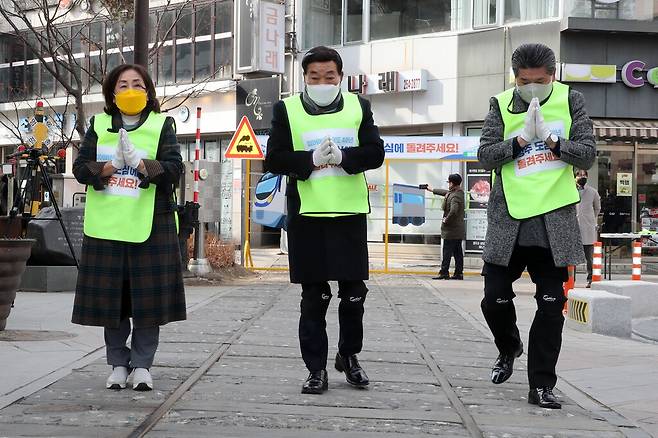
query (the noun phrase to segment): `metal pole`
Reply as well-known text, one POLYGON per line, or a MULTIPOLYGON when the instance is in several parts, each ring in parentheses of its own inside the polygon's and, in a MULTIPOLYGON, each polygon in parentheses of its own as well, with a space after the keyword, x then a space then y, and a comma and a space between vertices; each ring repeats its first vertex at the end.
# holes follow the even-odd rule
POLYGON ((148 52, 149 30, 150 25, 149 18, 149 0, 135 0, 134 5, 134 63, 142 66, 148 69, 148 52))
MULTIPOLYGON (((204 275, 211 271, 208 261, 205 257, 205 234, 204 223, 199 220, 195 233, 195 244, 194 259, 190 260, 189 266, 189 270, 196 275, 204 275)), ((194 172, 194 191, 193 200, 194 204, 199 205, 199 172, 200 150, 201 112, 201 107, 197 107, 197 124, 195 149, 194 172)))

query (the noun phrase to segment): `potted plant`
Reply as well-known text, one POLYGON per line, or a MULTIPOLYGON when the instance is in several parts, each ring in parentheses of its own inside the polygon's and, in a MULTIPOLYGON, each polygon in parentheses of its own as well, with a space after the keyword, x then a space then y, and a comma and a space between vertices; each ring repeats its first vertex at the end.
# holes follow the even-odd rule
POLYGON ((32 246, 36 241, 33 239, 26 239, 22 238, 21 218, 12 218, 7 216, 5 217, 0 217, 0 331, 5 329, 8 316, 15 298, 17 289, 21 281, 22 274, 25 270, 26 262, 30 256, 32 246))

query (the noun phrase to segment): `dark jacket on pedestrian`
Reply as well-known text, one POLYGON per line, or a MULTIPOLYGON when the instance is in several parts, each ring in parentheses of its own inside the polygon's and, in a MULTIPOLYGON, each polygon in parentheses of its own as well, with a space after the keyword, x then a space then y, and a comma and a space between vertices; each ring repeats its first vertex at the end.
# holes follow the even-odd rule
POLYGON ((465 226, 464 217, 465 201, 464 192, 461 186, 455 186, 452 190, 440 189, 431 189, 435 195, 444 196, 443 207, 443 219, 441 227, 441 235, 442 239, 459 240, 465 239, 465 226))
MULTIPOLYGON (((139 328, 163 325, 169 322, 186 319, 186 310, 180 251, 175 222, 173 192, 183 171, 183 166, 173 118, 167 117, 161 133, 155 160, 143 159, 148 176, 140 174, 141 188, 148 188, 150 184, 156 184, 155 206, 150 237, 144 243, 131 243, 101 239, 84 236, 72 321, 77 324, 118 328, 120 321, 129 316, 133 318, 133 326, 139 328)), ((94 118, 92 118, 72 169, 77 181, 103 191, 109 177, 100 177, 105 162, 96 162, 97 136, 93 128, 94 118)), ((113 130, 123 127, 122 115, 114 115, 112 119, 113 130)), ((137 129, 148 118, 148 111, 144 111, 138 125, 126 131, 137 129)))
MULTIPOLYGON (((483 261, 497 265, 508 266, 515 245, 550 248, 555 265, 559 267, 584 263, 585 259, 576 213, 576 205, 569 205, 536 217, 523 220, 515 220, 509 214, 500 176, 501 166, 514 160, 522 151, 516 139, 503 140, 504 126, 497 99, 493 96, 490 100, 490 110, 485 119, 478 151, 478 159, 485 169, 495 171, 493 186, 490 194, 487 212, 488 224, 483 255, 483 261)), ((571 89, 569 93, 569 105, 572 121, 569 138, 560 138, 558 147, 553 151, 561 160, 580 169, 589 169, 594 162, 596 155, 595 139, 593 133, 592 123, 585 111, 585 103, 583 95, 579 92, 571 89)), ((528 104, 514 91, 512 102, 513 112, 527 112, 528 104)))
MULTIPOLYGON (((341 281, 366 280, 368 275, 367 224, 365 214, 334 217, 313 217, 299 215, 300 202, 296 181, 308 179, 314 169, 311 151, 294 151, 287 111, 284 103, 280 101, 273 107, 273 117, 265 162, 266 170, 276 174, 288 175, 287 198, 287 222, 290 277, 292 283, 312 283, 332 280, 341 281)), ((343 149, 342 168, 349 174, 356 174, 380 167, 384 159, 384 148, 368 101, 359 97, 363 116, 358 132, 359 146, 343 149)), ((311 107, 300 94, 305 111, 312 115, 318 115, 317 110, 311 107)), ((342 111, 343 103, 342 97, 334 111, 342 111)))

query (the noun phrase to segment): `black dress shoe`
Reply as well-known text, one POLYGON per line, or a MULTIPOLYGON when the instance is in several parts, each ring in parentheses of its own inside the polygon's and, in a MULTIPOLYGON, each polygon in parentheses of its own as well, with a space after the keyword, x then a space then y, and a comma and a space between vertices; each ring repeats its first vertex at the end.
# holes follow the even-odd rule
POLYGON ((460 275, 454 275, 449 278, 452 280, 463 280, 464 278, 462 274, 458 274, 460 275))
POLYGON ((543 388, 536 388, 530 389, 528 397, 528 403, 536 405, 543 408, 552 409, 561 409, 561 404, 558 402, 556 397, 553 393, 552 388, 545 387, 543 388))
POLYGON ((307 379, 303 385, 301 393, 308 394, 321 394, 328 389, 328 376, 326 370, 321 370, 319 371, 310 372, 310 373, 307 379))
POLYGON ((496 384, 500 384, 508 380, 511 376, 513 372, 513 366, 515 358, 521 356, 523 349, 523 344, 521 344, 518 350, 513 354, 500 354, 496 360, 493 366, 492 370, 491 379, 492 383, 496 384))
POLYGON ((343 356, 337 353, 335 363, 335 367, 337 371, 344 372, 346 377, 346 381, 350 384, 357 387, 365 387, 369 385, 369 379, 365 372, 361 367, 359 363, 356 355, 343 356))
POLYGON ((432 277, 432 279, 439 280, 447 280, 451 278, 448 275, 440 274, 438 276, 434 277, 432 277))

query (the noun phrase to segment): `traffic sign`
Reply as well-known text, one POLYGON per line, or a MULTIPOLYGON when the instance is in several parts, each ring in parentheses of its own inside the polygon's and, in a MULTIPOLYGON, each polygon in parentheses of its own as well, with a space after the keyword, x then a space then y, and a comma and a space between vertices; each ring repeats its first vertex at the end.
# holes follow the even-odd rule
POLYGON ((243 116, 226 152, 225 157, 230 158, 257 159, 263 159, 264 155, 247 117, 243 116))

